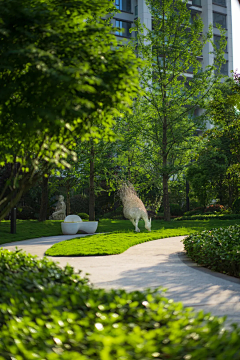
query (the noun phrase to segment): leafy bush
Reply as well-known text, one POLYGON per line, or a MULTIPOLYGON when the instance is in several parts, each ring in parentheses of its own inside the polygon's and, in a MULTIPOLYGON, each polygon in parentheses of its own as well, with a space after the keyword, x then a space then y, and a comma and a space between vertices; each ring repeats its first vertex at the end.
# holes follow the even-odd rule
POLYGON ((220 215, 214 214, 211 214, 207 215, 199 215, 185 216, 179 217, 174 219, 174 221, 191 220, 208 220, 212 219, 227 220, 231 220, 240 219, 240 214, 218 214, 220 215))
POLYGON ((107 219, 124 219, 123 212, 123 207, 121 207, 123 206, 119 207, 114 211, 104 213, 104 215, 100 217, 107 219))
POLYGON ((166 298, 157 290, 127 292, 123 290, 116 290, 106 291, 102 289, 95 289, 89 285, 87 280, 74 273, 73 267, 67 266, 63 269, 47 259, 38 260, 34 257, 17 252, 13 253, 5 250, 0 250, 0 273, 5 275, 0 277, 0 298, 1 302, 0 311, 0 360, 20 359, 73 360, 89 360, 126 359, 130 360, 157 359, 193 359, 198 360, 223 359, 227 360, 240 358, 240 345, 239 340, 240 330, 236 325, 231 332, 222 329, 222 319, 215 318, 202 312, 196 314, 189 308, 183 308, 182 303, 176 303, 166 298))
POLYGON ((183 241, 185 249, 190 257, 199 264, 206 266, 214 270, 228 274, 233 276, 240 277, 240 226, 236 225, 224 228, 213 229, 209 231, 204 231, 198 234, 193 234, 184 239, 183 241))
POLYGON ((17 208, 17 218, 23 220, 35 219, 35 215, 34 215, 35 213, 33 208, 29 206, 24 206, 20 208, 17 208))
POLYGON ((223 205, 217 204, 213 204, 215 205, 211 205, 207 206, 205 210, 203 211, 206 213, 208 213, 221 212, 225 210, 225 207, 223 205))
POLYGON ((240 198, 237 198, 233 203, 233 204, 232 208, 235 213, 239 214, 240 212, 240 198))
POLYGON ((82 219, 85 220, 89 220, 89 215, 86 213, 80 213, 76 214, 82 219))
POLYGON ((77 214, 82 212, 83 213, 87 213, 89 208, 88 197, 84 195, 82 195, 78 194, 80 195, 76 195, 70 198, 70 209, 72 214, 77 214))
POLYGON ((183 215, 183 212, 179 204, 170 204, 170 211, 171 215, 175 216, 179 216, 183 215))
POLYGON ((189 216, 194 215, 198 215, 203 213, 204 211, 204 207, 198 207, 194 209, 186 212, 185 211, 184 215, 189 216))

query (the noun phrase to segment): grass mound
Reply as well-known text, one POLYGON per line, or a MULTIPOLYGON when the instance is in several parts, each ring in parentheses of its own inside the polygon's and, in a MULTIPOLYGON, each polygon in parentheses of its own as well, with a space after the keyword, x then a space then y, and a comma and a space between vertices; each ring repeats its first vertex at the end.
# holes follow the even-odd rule
POLYGON ((12 253, 5 250, 0 250, 0 274, 4 274, 0 279, 0 360, 20 359, 73 360, 93 360, 126 359, 130 360, 157 359, 192 359, 199 360, 222 359, 229 360, 240 358, 240 330, 237 326, 233 326, 231 331, 222 330, 223 320, 201 312, 196 314, 189 308, 183 308, 182 303, 176 303, 164 297, 158 290, 140 292, 136 291, 128 293, 123 290, 116 290, 106 291, 102 289, 95 289, 88 284, 88 280, 74 273, 73 268, 68 266, 63 269, 59 268, 56 264, 46 259, 38 260, 34 257, 17 252, 12 253))
POLYGON ((240 277, 240 228, 239 224, 234 226, 230 226, 226 228, 220 228, 202 232, 198 234, 193 234, 184 239, 183 241, 185 249, 190 258, 196 262, 213 270, 237 277, 240 277))
POLYGON ((163 221, 154 221, 152 224, 153 231, 149 232, 144 229, 144 221, 140 222, 141 233, 135 233, 135 231, 126 231, 126 225, 129 225, 130 221, 118 220, 113 221, 107 220, 110 224, 109 229, 115 224, 115 229, 121 229, 121 231, 115 232, 108 234, 98 234, 81 238, 77 238, 60 242, 55 244, 45 252, 47 256, 87 256, 110 255, 118 254, 122 253, 132 246, 153 240, 177 236, 183 236, 198 232, 205 229, 211 229, 214 227, 227 226, 228 222, 224 221, 224 226, 222 222, 217 220, 201 221, 172 222, 167 223, 163 221))

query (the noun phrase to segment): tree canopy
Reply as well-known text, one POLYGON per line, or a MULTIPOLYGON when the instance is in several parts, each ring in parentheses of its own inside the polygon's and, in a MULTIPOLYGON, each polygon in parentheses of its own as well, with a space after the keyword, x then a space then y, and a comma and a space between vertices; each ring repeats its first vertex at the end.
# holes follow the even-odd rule
MULTIPOLYGON (((169 179, 186 165, 187 158, 196 142, 197 129, 204 129, 204 119, 200 112, 212 95, 214 84, 220 81, 221 76, 219 70, 224 60, 224 49, 227 40, 222 36, 220 41, 219 50, 214 44, 212 38, 212 28, 204 29, 203 21, 197 16, 191 19, 191 11, 188 7, 187 1, 177 0, 164 0, 157 2, 153 0, 147 1, 152 17, 152 29, 142 28, 140 23, 136 23, 137 39, 137 50, 139 57, 144 59, 146 65, 141 71, 141 85, 145 93, 143 99, 140 99, 142 128, 145 147, 152 150, 152 166, 156 175, 162 179, 164 214, 165 220, 170 220, 169 195, 169 179), (202 51, 207 42, 212 43, 215 60, 214 64, 204 67, 202 63, 202 51)), ((224 36, 224 31, 220 31, 224 36)))
POLYGON ((0 85, 2 90, 0 96, 0 166, 4 166, 8 163, 14 164, 14 176, 9 180, 0 196, 0 219, 16 201, 5 192, 10 188, 26 190, 37 176, 41 169, 42 160, 48 168, 55 166, 67 166, 66 157, 73 154, 76 136, 86 141, 92 136, 96 137, 107 136, 111 138, 113 134, 110 129, 116 116, 127 110, 138 89, 138 68, 139 62, 131 49, 124 49, 118 45, 113 28, 106 15, 113 10, 113 2, 106 0, 101 1, 79 0, 12 0, 6 1, 0 0, 0 85))

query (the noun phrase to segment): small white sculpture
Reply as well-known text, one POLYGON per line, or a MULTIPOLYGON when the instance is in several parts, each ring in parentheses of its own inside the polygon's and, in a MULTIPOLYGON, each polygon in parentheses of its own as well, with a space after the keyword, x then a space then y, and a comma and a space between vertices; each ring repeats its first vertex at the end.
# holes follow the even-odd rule
POLYGON ((145 207, 142 201, 138 197, 136 192, 131 184, 127 185, 128 184, 123 184, 119 190, 119 194, 123 204, 123 211, 124 217, 130 220, 135 227, 135 232, 140 232, 140 229, 138 227, 138 223, 141 218, 144 220, 145 224, 145 228, 149 231, 151 231, 151 218, 149 221, 148 216, 148 215, 145 207))
POLYGON ((77 215, 68 215, 64 220, 65 223, 77 223, 82 222, 82 219, 77 215))
POLYGON ((55 210, 51 216, 50 215, 49 220, 64 220, 66 216, 66 205, 64 201, 64 196, 60 195, 59 195, 57 204, 55 210))

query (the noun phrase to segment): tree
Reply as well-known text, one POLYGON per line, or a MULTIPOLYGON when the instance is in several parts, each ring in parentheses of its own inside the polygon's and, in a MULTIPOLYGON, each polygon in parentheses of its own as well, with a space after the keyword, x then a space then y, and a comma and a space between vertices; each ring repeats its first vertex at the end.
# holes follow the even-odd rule
POLYGON ((187 164, 182 161, 190 151, 196 142, 196 130, 203 127, 203 116, 196 116, 196 111, 205 107, 205 101, 211 97, 213 84, 219 81, 221 76, 213 75, 219 73, 221 65, 224 61, 224 53, 223 49, 226 45, 226 41, 222 35, 219 50, 212 41, 212 30, 203 34, 203 21, 197 16, 191 19, 190 11, 187 7, 187 1, 177 0, 164 0, 157 2, 153 0, 148 0, 148 5, 152 15, 152 31, 146 28, 142 29, 140 23, 136 23, 137 39, 137 52, 139 57, 145 60, 146 65, 141 72, 141 85, 145 92, 141 105, 143 135, 146 147, 151 147, 153 156, 155 172, 162 178, 164 215, 166 221, 170 221, 169 192, 169 179, 187 164), (202 69, 201 63, 202 49, 210 41, 214 49, 215 63, 202 69))
POLYGON ((8 162, 12 168, 11 174, 0 193, 0 221, 18 201, 24 192, 53 167, 58 166, 62 168, 68 165, 66 158, 74 155, 75 137, 79 137, 82 141, 89 140, 92 136, 99 137, 107 135, 111 139, 112 135, 111 128, 114 117, 129 107, 131 100, 138 90, 138 68, 139 62, 131 50, 118 47, 114 34, 114 30, 105 15, 113 10, 113 3, 108 1, 72 0, 67 2, 63 0, 0 0, 0 64, 1 68, 0 79, 1 92, 0 97, 0 166, 4 167, 8 162), (13 191, 8 194, 9 186, 13 191))

